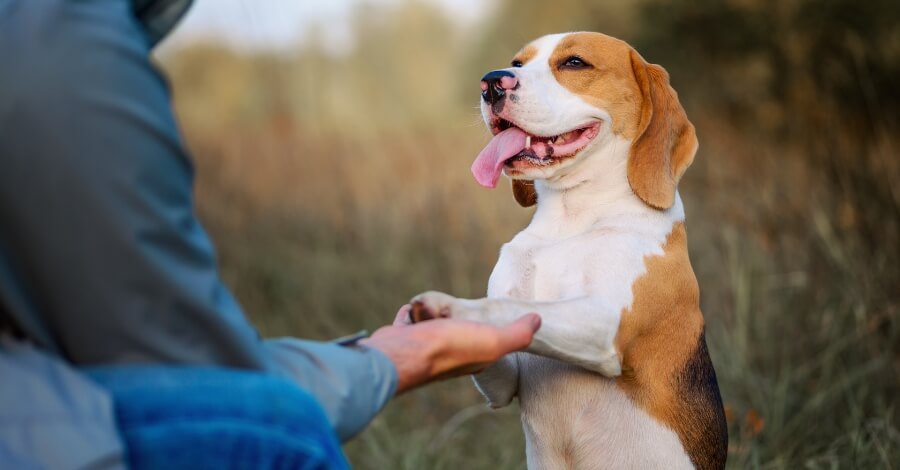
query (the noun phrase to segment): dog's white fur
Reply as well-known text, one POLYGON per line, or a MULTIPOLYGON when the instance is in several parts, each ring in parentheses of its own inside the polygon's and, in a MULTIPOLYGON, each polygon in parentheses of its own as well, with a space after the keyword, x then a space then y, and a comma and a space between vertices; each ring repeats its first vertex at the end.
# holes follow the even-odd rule
MULTIPOLYGON (((631 142, 613 133, 609 112, 590 105, 558 83, 547 64, 550 55, 565 34, 545 36, 532 43, 538 50, 538 56, 514 71, 522 84, 506 112, 517 125, 536 135, 556 135, 598 120, 602 122, 599 135, 580 154, 554 165, 530 169, 520 177, 534 180, 539 204, 530 225, 504 246, 489 282, 487 298, 470 300, 430 291, 415 298, 433 311, 445 310, 454 318, 504 325, 528 313, 538 312, 544 320, 527 353, 511 354, 475 377, 476 384, 492 407, 503 407, 518 395, 526 437, 528 468, 552 469, 563 468, 693 468, 677 435, 637 406, 608 378, 621 374, 621 359, 614 344, 622 313, 631 307, 633 282, 646 272, 644 257, 663 254, 663 246, 674 225, 685 219, 680 196, 671 208, 662 211, 647 206, 631 191, 626 172, 631 142)), ((485 120, 489 121, 489 108, 482 103, 485 120)))

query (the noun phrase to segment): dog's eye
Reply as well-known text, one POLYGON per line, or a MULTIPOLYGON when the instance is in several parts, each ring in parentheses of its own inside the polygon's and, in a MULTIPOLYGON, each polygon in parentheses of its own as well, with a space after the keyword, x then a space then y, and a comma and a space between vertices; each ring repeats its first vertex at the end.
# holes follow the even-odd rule
POLYGON ((514 60, 511 62, 511 66, 517 68, 519 68, 523 66, 523 62, 520 60, 514 60))
POLYGON ((592 66, 578 56, 570 56, 560 62, 559 67, 561 68, 577 70, 587 68, 592 66))

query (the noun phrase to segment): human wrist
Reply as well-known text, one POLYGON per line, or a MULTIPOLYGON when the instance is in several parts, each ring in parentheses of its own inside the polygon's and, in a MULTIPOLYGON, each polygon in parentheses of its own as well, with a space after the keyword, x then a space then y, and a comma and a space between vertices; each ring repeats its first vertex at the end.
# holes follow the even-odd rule
POLYGON ((446 347, 446 340, 439 335, 422 335, 421 328, 413 327, 386 327, 377 331, 370 337, 361 341, 359 345, 377 350, 388 358, 394 365, 397 376, 396 395, 430 381, 438 372, 436 368, 438 359, 446 347))

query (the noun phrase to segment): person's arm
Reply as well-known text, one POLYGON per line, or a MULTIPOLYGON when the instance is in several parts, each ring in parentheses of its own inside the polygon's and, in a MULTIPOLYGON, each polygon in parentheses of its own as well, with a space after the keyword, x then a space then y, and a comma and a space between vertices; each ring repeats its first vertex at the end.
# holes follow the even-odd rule
POLYGON ((282 373, 286 373, 317 397, 329 416, 336 417, 333 422, 340 439, 345 440, 359 432, 392 396, 432 381, 476 372, 508 353, 526 348, 540 325, 540 318, 536 315, 530 315, 502 328, 477 323, 453 320, 436 320, 411 326, 408 321, 408 306, 404 306, 397 314, 393 325, 381 328, 370 337, 362 340, 355 347, 293 339, 268 340, 266 346, 282 373), (366 387, 369 393, 362 394, 353 387, 366 387))

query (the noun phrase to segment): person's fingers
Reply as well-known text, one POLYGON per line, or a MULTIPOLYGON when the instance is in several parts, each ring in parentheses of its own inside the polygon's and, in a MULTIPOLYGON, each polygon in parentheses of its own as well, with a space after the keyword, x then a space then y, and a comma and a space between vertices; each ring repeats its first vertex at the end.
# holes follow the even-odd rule
POLYGON ((411 304, 404 304, 398 311, 393 322, 393 325, 398 326, 405 326, 411 324, 409 313, 411 308, 411 304))
POLYGON ((499 340, 498 345, 501 355, 509 352, 521 350, 529 346, 535 333, 537 332, 541 325, 541 317, 535 313, 530 313, 499 329, 499 340))

